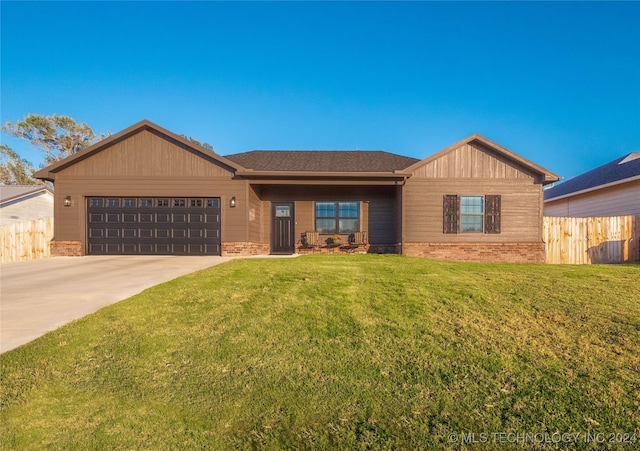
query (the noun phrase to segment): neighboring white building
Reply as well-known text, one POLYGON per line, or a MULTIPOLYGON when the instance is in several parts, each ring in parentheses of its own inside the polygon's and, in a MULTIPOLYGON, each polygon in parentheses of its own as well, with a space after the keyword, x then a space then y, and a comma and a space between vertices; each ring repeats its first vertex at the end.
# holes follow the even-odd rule
POLYGON ((0 225, 10 224, 28 221, 37 219, 53 217, 53 193, 48 187, 41 185, 29 185, 25 186, 0 186, 0 225))
POLYGON ((545 190, 544 195, 544 216, 582 217, 640 215, 640 152, 634 152, 545 190))

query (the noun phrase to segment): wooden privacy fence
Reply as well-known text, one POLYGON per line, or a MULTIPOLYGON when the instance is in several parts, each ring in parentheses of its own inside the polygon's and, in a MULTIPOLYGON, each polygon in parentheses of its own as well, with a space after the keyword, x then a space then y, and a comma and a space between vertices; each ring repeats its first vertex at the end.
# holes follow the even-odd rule
POLYGON ((0 263, 5 263, 26 260, 45 258, 50 256, 50 242, 53 237, 53 218, 46 218, 31 221, 5 225, 0 227, 0 263))
POLYGON ((585 218, 563 217, 544 217, 543 230, 543 239, 546 244, 546 263, 576 264, 608 263, 624 263, 640 261, 640 216, 617 216, 615 217, 589 217, 585 218))

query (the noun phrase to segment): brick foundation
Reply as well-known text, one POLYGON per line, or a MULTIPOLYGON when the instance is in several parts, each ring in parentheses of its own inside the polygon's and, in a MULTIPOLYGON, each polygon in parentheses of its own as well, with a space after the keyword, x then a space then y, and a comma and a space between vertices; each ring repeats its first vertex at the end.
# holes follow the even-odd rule
POLYGON ((83 246, 81 241, 68 241, 52 240, 50 243, 51 256, 84 256, 83 246))
POLYGON ((317 248, 308 248, 297 246, 296 249, 296 253, 301 254, 364 254, 368 253, 369 246, 363 246, 355 248, 349 248, 348 246, 340 247, 330 247, 324 246, 317 248))
POLYGON ((240 256, 263 255, 268 255, 270 252, 270 245, 267 243, 241 242, 223 242, 221 245, 222 256, 240 256))
POLYGON ((404 243, 404 255, 421 257, 440 260, 475 262, 518 263, 544 263, 546 258, 545 242, 526 242, 522 243, 404 243))

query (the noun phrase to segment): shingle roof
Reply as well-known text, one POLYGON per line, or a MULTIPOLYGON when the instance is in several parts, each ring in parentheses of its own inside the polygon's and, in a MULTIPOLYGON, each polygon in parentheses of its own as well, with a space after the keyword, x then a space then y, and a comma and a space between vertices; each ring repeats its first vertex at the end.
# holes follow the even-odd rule
POLYGON ((544 191, 545 200, 548 200, 578 192, 592 189, 634 177, 640 176, 640 152, 633 152, 599 167, 568 180, 544 191))
POLYGON ((237 154, 228 155, 224 157, 246 168, 258 171, 299 171, 322 172, 391 172, 404 169, 420 160, 383 151, 328 151, 308 150, 278 151, 256 150, 237 154))
POLYGON ((0 188, 0 202, 4 203, 5 202, 22 197, 35 193, 42 191, 47 191, 51 192, 48 187, 41 185, 2 185, 0 188))

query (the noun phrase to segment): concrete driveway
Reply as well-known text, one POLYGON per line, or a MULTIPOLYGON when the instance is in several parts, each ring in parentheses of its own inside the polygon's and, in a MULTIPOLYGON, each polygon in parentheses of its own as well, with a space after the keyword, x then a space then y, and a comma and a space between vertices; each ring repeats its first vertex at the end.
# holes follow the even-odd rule
POLYGON ((228 261, 233 257, 155 256, 88 256, 84 257, 61 257, 4 264, 0 265, 0 352, 4 352, 26 343, 73 320, 94 312, 105 306, 127 298, 145 289, 195 271, 228 261))

